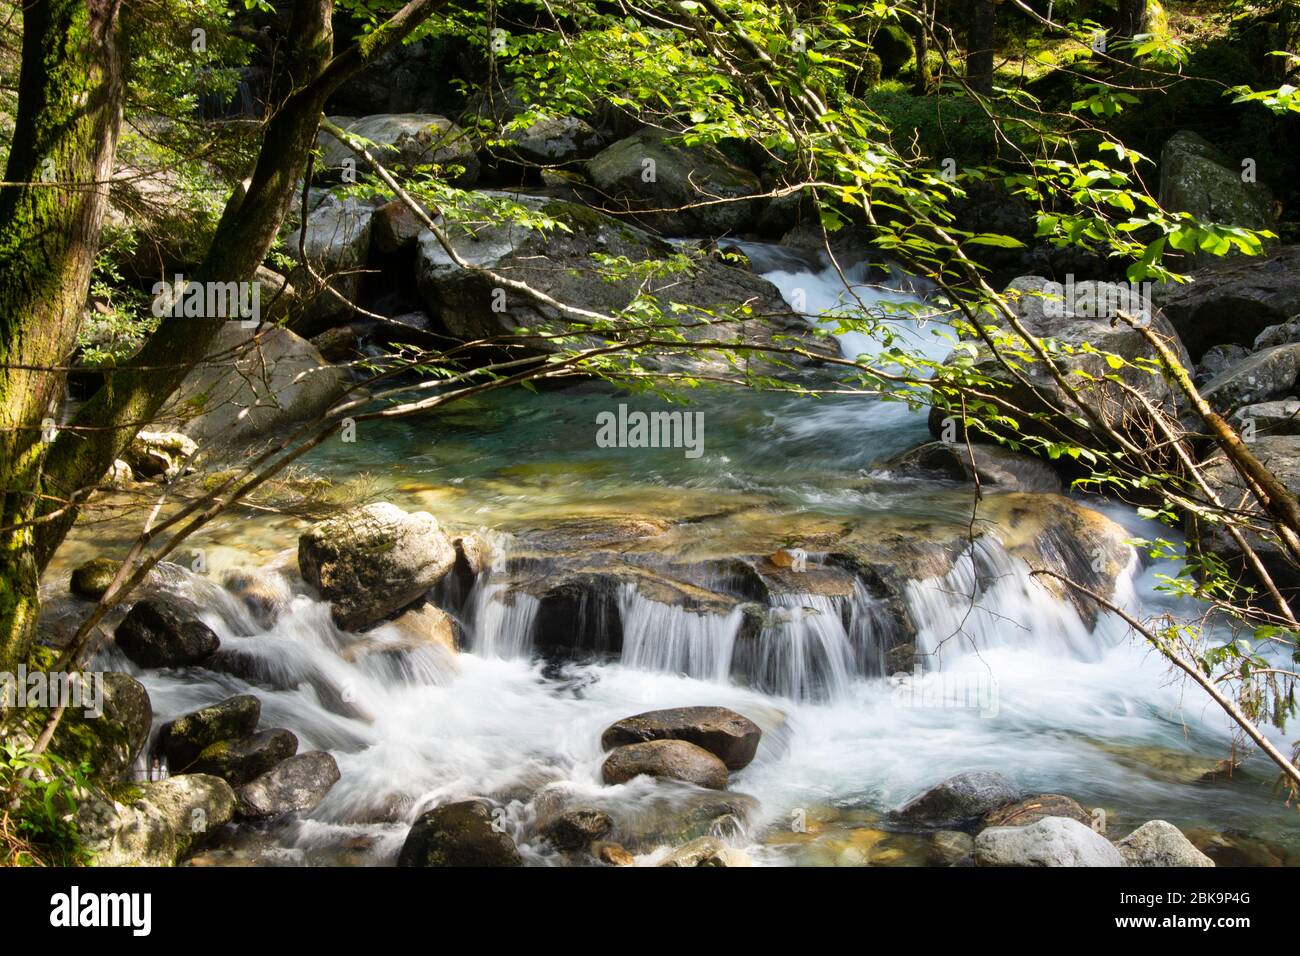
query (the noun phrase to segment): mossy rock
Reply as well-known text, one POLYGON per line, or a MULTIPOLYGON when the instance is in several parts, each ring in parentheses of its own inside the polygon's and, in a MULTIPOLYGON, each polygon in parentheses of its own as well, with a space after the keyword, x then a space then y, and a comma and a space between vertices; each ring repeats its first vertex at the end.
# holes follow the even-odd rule
POLYGON ((120 566, 118 562, 108 558, 95 558, 80 565, 73 571, 70 580, 70 590, 74 595, 90 600, 96 601, 104 594, 120 566))
POLYGON ((914 43, 904 28, 896 24, 886 24, 879 29, 872 41, 872 50, 878 58, 883 76, 887 78, 894 78, 912 60, 915 54, 914 43))
MULTIPOLYGON (((91 769, 90 779, 102 785, 110 785, 123 780, 147 741, 153 720, 152 705, 147 691, 143 685, 125 673, 109 672, 102 674, 102 697, 97 706, 68 707, 50 744, 53 752, 73 764, 87 764, 91 769)), ((94 675, 85 674, 83 680, 83 702, 94 704, 92 681, 94 675)), ((36 709, 33 714, 42 725, 48 712, 36 709)))

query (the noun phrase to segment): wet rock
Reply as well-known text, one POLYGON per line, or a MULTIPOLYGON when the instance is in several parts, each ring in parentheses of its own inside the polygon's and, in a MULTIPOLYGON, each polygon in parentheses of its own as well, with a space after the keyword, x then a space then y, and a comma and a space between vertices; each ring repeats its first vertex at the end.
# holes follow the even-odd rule
POLYGON ((290 595, 281 578, 249 569, 231 569, 224 574, 222 581, 223 587, 230 593, 239 598, 257 623, 264 628, 271 627, 288 604, 290 595))
POLYGON ((1295 321, 1294 317, 1291 321, 1267 327, 1256 337, 1253 346, 1256 351, 1272 347, 1300 342, 1300 322, 1295 321))
POLYGON ((761 190, 757 176, 727 159, 718 150, 705 146, 687 147, 671 134, 647 128, 610 145, 587 163, 588 177, 611 208, 633 211, 640 222, 652 229, 671 235, 692 234, 715 237, 745 229, 758 210, 756 202, 715 202, 720 199, 734 199, 756 194, 761 190), (646 181, 647 161, 653 161, 654 177, 646 181))
POLYGON ((558 815, 547 828, 547 837, 552 844, 563 850, 575 850, 585 847, 609 834, 614 827, 614 820, 604 811, 590 807, 579 807, 567 810, 558 815))
POLYGON ((342 325, 324 330, 310 339, 310 345, 318 351, 324 360, 331 363, 339 363, 352 361, 360 357, 359 342, 357 334, 351 325, 342 325))
POLYGON ((303 304, 293 323, 293 330, 307 337, 346 320, 352 315, 361 290, 362 274, 369 260, 373 213, 379 201, 353 196, 338 196, 331 192, 308 216, 305 225, 294 225, 285 236, 285 252, 299 264, 290 272, 289 278, 303 304), (326 285, 339 294, 330 293, 326 285))
POLYGON ((115 459, 109 469, 105 477, 105 484, 114 489, 123 489, 128 487, 134 476, 128 463, 121 459, 115 459))
POLYGON ((1124 859, 1114 845, 1088 827, 1073 819, 1058 817, 1046 817, 1030 825, 1019 827, 994 827, 984 830, 975 838, 973 858, 977 866, 996 867, 1015 866, 1032 867, 1125 866, 1124 859))
POLYGON ((986 814, 981 822, 981 827, 1002 827, 1025 826, 1047 817, 1061 817, 1075 820, 1090 827, 1094 816, 1071 798, 1056 794, 1042 794, 1002 806, 986 814))
POLYGON ((187 774, 138 785, 136 798, 128 805, 106 802, 97 798, 81 803, 78 814, 78 830, 83 847, 93 854, 96 865, 102 867, 135 866, 172 866, 187 852, 216 829, 231 821, 235 808, 235 796, 229 784, 217 777, 187 774))
POLYGON ((944 781, 907 803, 895 814, 900 821, 910 826, 941 829, 949 829, 970 824, 992 811, 1021 799, 1019 790, 1003 774, 987 771, 976 771, 959 774, 944 781))
POLYGON ((206 774, 220 777, 235 787, 239 787, 266 773, 295 754, 298 748, 298 739, 292 732, 285 729, 272 729, 228 741, 219 741, 204 748, 186 772, 206 774))
POLYGON ((597 841, 591 845, 590 850, 593 856, 602 863, 612 866, 630 866, 635 864, 635 858, 628 850, 618 843, 603 841, 597 841))
POLYGON ((1251 350, 1236 344, 1225 344, 1211 347, 1201 359, 1195 370, 1194 380, 1199 388, 1249 357, 1251 350))
POLYGON ((471 800, 444 805, 424 813, 411 828, 398 858, 398 865, 406 867, 521 866, 522 861, 512 838, 494 824, 492 805, 485 800, 471 800))
POLYGON ((181 773, 208 747, 219 742, 247 737, 253 733, 260 718, 260 701, 253 695, 238 695, 179 717, 161 726, 155 750, 168 760, 172 773, 181 773))
POLYGON ((73 571, 70 580, 70 589, 73 594, 88 600, 98 600, 105 592, 118 570, 119 562, 106 558, 95 558, 80 565, 73 571))
POLYGON ((753 721, 729 709, 720 707, 696 706, 653 711, 622 719, 606 729, 601 738, 602 749, 609 750, 621 746, 655 740, 683 740, 702 748, 720 759, 730 771, 740 770, 751 762, 757 750, 762 732, 753 721))
POLYGON ((414 245, 424 228, 424 224, 410 207, 400 200, 393 200, 375 211, 372 221, 372 232, 374 245, 382 253, 391 254, 414 245))
POLYGON ((1246 405, 1252 405, 1286 396, 1294 390, 1300 369, 1300 344, 1277 346, 1255 353, 1207 382, 1201 390, 1202 397, 1214 408, 1222 413, 1228 413, 1246 405))
POLYGON ((616 828, 611 837, 635 853, 643 853, 660 846, 677 846, 703 836, 733 837, 742 833, 758 813, 758 801, 748 794, 698 789, 682 785, 664 783, 630 807, 620 807, 616 828))
POLYGON ((1300 434, 1300 400, 1290 398, 1286 399, 1244 406, 1236 410, 1230 417, 1230 423, 1240 432, 1246 432, 1252 440, 1255 435, 1293 435, 1300 434))
POLYGON ((255 439, 264 439, 293 423, 305 421, 320 415, 338 400, 350 383, 345 371, 330 365, 312 344, 286 328, 274 326, 255 329, 238 322, 226 322, 210 343, 206 357, 187 374, 161 415, 203 446, 205 451, 230 452, 255 439))
POLYGON ((122 456, 138 479, 145 480, 169 480, 181 474, 197 453, 199 447, 193 439, 184 434, 171 431, 141 431, 134 437, 122 456))
POLYGON ((459 626, 447 612, 431 604, 427 603, 403 612, 391 622, 391 626, 413 647, 434 646, 455 656, 462 640, 459 626))
POLYGON ((454 549, 434 517, 426 512, 407 513, 390 503, 378 503, 354 509, 312 526, 299 539, 298 563, 304 579, 330 601, 334 619, 341 628, 355 630, 371 624, 417 600, 446 575, 454 564, 454 549))
POLYGON ((1120 841, 1116 845, 1127 866, 1139 867, 1213 867, 1215 862, 1195 847, 1192 843, 1178 828, 1163 820, 1153 820, 1147 822, 1120 841))
POLYGON ((889 460, 880 467, 894 475, 969 482, 978 477, 981 486, 1016 491, 1061 493, 1062 481, 1050 466, 1036 458, 994 445, 954 443, 940 441, 927 443, 889 460))
POLYGON ((116 630, 114 636, 118 647, 136 664, 144 668, 177 667, 200 663, 213 655, 221 645, 217 635, 188 610, 175 603, 161 599, 147 599, 136 603, 116 630))
POLYGON ((311 751, 290 757, 271 770, 237 789, 238 813, 244 819, 269 819, 287 813, 312 809, 320 803, 341 776, 333 755, 322 751, 311 751))
POLYGON ((668 778, 712 789, 725 789, 728 781, 727 767, 722 760, 700 747, 682 740, 653 740, 647 742, 622 746, 613 750, 602 766, 602 776, 606 784, 622 784, 642 774, 658 778, 668 778))
POLYGON ((50 744, 52 751, 75 765, 84 762, 91 766, 93 779, 104 784, 116 783, 125 777, 148 740, 153 718, 152 706, 147 690, 139 681, 122 672, 104 672, 102 676, 102 698, 94 708, 94 675, 81 675, 81 700, 86 706, 67 708, 50 744))
POLYGON ((704 836, 676 849, 658 865, 662 867, 738 867, 751 866, 752 862, 745 851, 729 847, 717 838, 704 836))

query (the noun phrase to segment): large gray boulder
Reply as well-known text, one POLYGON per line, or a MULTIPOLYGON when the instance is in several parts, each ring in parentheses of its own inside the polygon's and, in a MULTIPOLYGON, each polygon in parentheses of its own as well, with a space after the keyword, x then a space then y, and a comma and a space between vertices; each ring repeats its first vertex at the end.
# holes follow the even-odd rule
POLYGON ((726 158, 711 146, 685 146, 675 134, 646 128, 607 147, 586 164, 588 176, 610 209, 629 210, 647 227, 669 235, 703 235, 712 238, 744 230, 756 216, 758 203, 742 199, 761 192, 758 177, 726 158))
MULTIPOLYGON (((391 170, 413 171, 420 166, 438 165, 449 171, 450 182, 461 189, 471 187, 478 177, 479 165, 469 134, 444 116, 428 113, 380 113, 357 118, 344 116, 328 117, 329 121, 350 133, 376 145, 367 147, 379 163, 391 170), (452 167, 460 169, 458 173, 450 174, 452 167)), ((316 142, 321 151, 321 161, 329 170, 342 171, 350 159, 358 172, 368 169, 368 164, 332 135, 322 130, 316 142)))
MULTIPOLYGON (((689 309, 677 317, 684 326, 707 319, 708 325, 683 329, 685 337, 769 346, 780 336, 790 337, 816 354, 839 355, 834 345, 814 336, 806 320, 793 314, 774 285, 746 270, 709 257, 696 262, 693 270, 678 268, 612 282, 592 254, 645 263, 670 258, 673 248, 634 226, 575 203, 522 196, 516 199, 536 213, 566 225, 543 233, 502 221, 483 199, 485 223, 471 230, 455 226, 446 229, 451 244, 462 261, 526 284, 557 301, 602 314, 618 313, 643 292, 689 309), (729 311, 737 315, 733 321, 720 320, 729 311)), ((501 288, 487 275, 459 266, 430 231, 420 236, 417 253, 417 284, 428 311, 451 337, 466 342, 513 335, 515 352, 547 353, 561 348, 555 341, 520 333, 569 328, 564 313, 522 292, 501 288)), ((720 356, 694 351, 684 357, 661 355, 659 364, 719 371, 730 367, 720 356)), ((595 335, 577 335, 562 347, 599 344, 603 340, 595 335)))
POLYGON ((377 503, 350 510, 312 526, 299 538, 298 563, 304 580, 330 601, 334 619, 341 629, 359 630, 418 600, 450 571, 455 561, 455 550, 435 518, 426 512, 407 513, 391 503, 377 503))
POLYGON ((1230 423, 1240 432, 1249 432, 1253 428, 1253 435, 1293 435, 1300 434, 1300 399, 1289 398, 1281 400, 1269 401, 1240 407, 1230 415, 1230 423))
POLYGON ((729 709, 720 707, 697 706, 654 711, 622 719, 606 729, 601 738, 602 749, 608 750, 625 745, 665 739, 684 740, 702 748, 722 760, 730 771, 742 769, 751 762, 757 750, 762 731, 753 721, 729 709))
POLYGON ((197 441, 205 452, 220 454, 236 450, 249 442, 283 432, 287 426, 313 419, 328 410, 341 396, 351 382, 345 370, 330 365, 313 345, 285 327, 264 326, 260 329, 245 328, 238 322, 228 322, 217 334, 208 349, 208 357, 188 373, 162 413, 165 419, 175 421, 182 432, 197 441))
POLYGON ((296 294, 303 304, 300 314, 293 318, 293 328, 309 337, 349 317, 359 296, 364 270, 368 262, 372 235, 372 217, 381 200, 339 195, 330 191, 309 213, 304 225, 296 223, 284 236, 285 252, 298 263, 289 276, 296 294), (331 294, 326 288, 326 284, 339 294, 331 294))
POLYGON ((1197 848, 1177 827, 1163 820, 1153 820, 1147 822, 1120 841, 1116 845, 1126 864, 1133 867, 1213 867, 1216 863, 1197 848))
POLYGON ((78 807, 78 831, 83 847, 93 855, 94 865, 101 867, 146 866, 172 866, 213 831, 231 821, 235 808, 235 796, 229 784, 217 777, 199 774, 185 774, 139 785, 137 798, 128 805, 91 798, 78 807))
POLYGON ((890 459, 879 467, 894 476, 967 482, 973 482, 977 477, 981 486, 1001 490, 1061 493, 1062 480, 1049 465, 1031 455, 1015 452, 997 445, 974 444, 969 446, 964 443, 937 441, 926 443, 890 459))
MULTIPOLYGON (((1007 302, 1030 335, 1054 343, 1052 358, 1071 387, 1117 431, 1140 431, 1145 409, 1123 386, 1130 387, 1157 406, 1176 407, 1182 396, 1164 376, 1133 365, 1135 358, 1149 359, 1153 353, 1141 331, 1115 318, 1117 312, 1152 312, 1154 307, 1130 286, 1086 281, 1073 286, 1074 301, 1065 301, 1070 288, 1037 275, 1017 278, 1004 291, 1007 302), (1105 353, 1118 357, 1126 363, 1116 370, 1105 353)), ((1021 361, 1019 377, 1009 374, 984 343, 971 340, 953 353, 947 361, 973 362, 974 370, 1000 384, 988 392, 1005 404, 1006 414, 1018 421, 1020 433, 1060 441, 1059 432, 1039 419, 1048 415, 1057 427, 1088 442, 1098 441, 1097 432, 1040 359, 1021 361)), ((1190 362, 1173 328, 1158 311, 1145 317, 1146 324, 1167 342, 1184 366, 1190 362)), ((929 419, 935 437, 953 438, 944 420, 954 413, 935 406, 929 419)), ((1028 351, 1015 337, 999 346, 1004 355, 1017 346, 1028 351)), ((984 321, 1011 330, 1000 314, 985 317, 984 321)))
POLYGON ((982 831, 975 839, 973 858, 976 866, 997 867, 1117 867, 1126 865, 1124 859, 1115 846, 1087 826, 1073 819, 1062 817, 1047 817, 1027 826, 993 827, 982 831))
POLYGON ((1274 346, 1252 354, 1213 378, 1200 389, 1202 397, 1220 413, 1226 414, 1245 406, 1267 402, 1290 395, 1295 389, 1297 377, 1300 373, 1300 343, 1274 346))
MULTIPOLYGON (((1271 196, 1264 184, 1243 182, 1241 161, 1234 161, 1196 133, 1184 130, 1174 134, 1163 146, 1160 164, 1160 204, 1169 212, 1188 212, 1202 221, 1256 230, 1269 229, 1273 221, 1271 196)), ((1213 258, 1199 253, 1194 259, 1203 262, 1213 258)))
POLYGON ((602 766, 602 777, 605 783, 613 785, 625 783, 640 775, 676 780, 711 789, 724 789, 728 782, 728 772, 726 764, 707 750, 682 740, 652 740, 647 742, 620 746, 613 750, 602 766))
POLYGON ((492 804, 484 800, 471 800, 444 805, 424 813, 413 825, 400 852, 397 865, 405 867, 522 866, 522 861, 512 838, 494 819, 492 804))
POLYGON ((975 771, 958 774, 944 781, 905 804, 895 815, 900 821, 910 826, 938 829, 958 828, 970 824, 992 811, 1018 800, 1022 794, 1013 783, 1000 773, 988 771, 975 771))

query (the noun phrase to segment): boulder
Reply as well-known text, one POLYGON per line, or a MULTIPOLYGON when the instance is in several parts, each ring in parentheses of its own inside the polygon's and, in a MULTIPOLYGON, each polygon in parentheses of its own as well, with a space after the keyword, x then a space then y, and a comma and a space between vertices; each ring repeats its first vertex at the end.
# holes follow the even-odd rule
POLYGON ((1047 817, 1027 826, 993 827, 984 830, 975 839, 973 857, 975 865, 989 867, 1077 867, 1081 866, 1104 867, 1125 866, 1124 859, 1114 845, 1088 827, 1074 819, 1059 817, 1047 817))
POLYGON ((597 841, 591 845, 590 852, 597 860, 606 865, 615 866, 630 866, 635 864, 635 857, 624 847, 618 843, 606 841, 597 841))
POLYGON ((178 432, 164 431, 141 431, 136 435, 123 453, 123 458, 139 480, 169 480, 180 475, 198 452, 198 446, 192 438, 178 432))
POLYGON ((298 748, 298 738, 291 731, 284 729, 271 729, 233 740, 222 740, 205 747, 189 766, 186 772, 208 774, 220 777, 235 787, 239 787, 266 773, 295 754, 298 748))
POLYGON ((146 599, 136 603, 115 631, 115 641, 119 649, 136 664, 144 668, 177 667, 200 663, 215 654, 221 644, 217 635, 191 612, 177 603, 162 599, 146 599))
POLYGON ((1017 491, 1061 493, 1062 480, 1048 464, 1032 456, 994 445, 957 443, 938 441, 924 444, 891 459, 878 467, 892 475, 972 483, 977 476, 982 487, 1017 491))
POLYGON ((1029 825, 1047 817, 1061 817, 1075 820, 1085 825, 1092 825, 1093 816, 1077 802, 1066 796, 1055 794, 1041 794, 1003 806, 985 815, 981 822, 982 827, 1008 827, 1029 825))
POLYGON ((434 517, 426 512, 407 513, 389 503, 377 503, 354 509, 311 526, 299 539, 298 560, 303 579, 330 601, 334 619, 340 628, 356 630, 376 622, 419 599, 445 576, 454 564, 455 550, 434 517))
POLYGON ((270 819, 287 813, 309 810, 317 806, 341 776, 333 755, 322 751, 309 751, 286 759, 271 770, 259 776, 236 790, 239 816, 245 819, 260 820, 270 819))
MULTIPOLYGON (((700 259, 691 265, 613 281, 592 257, 594 253, 640 263, 669 259, 677 250, 632 225, 574 203, 520 195, 514 199, 539 215, 565 224, 567 230, 534 231, 503 220, 484 197, 483 226, 450 229, 448 240, 462 260, 520 281, 562 303, 577 304, 590 311, 613 315, 628 306, 639 293, 655 295, 688 309, 678 317, 684 325, 709 313, 707 327, 682 329, 687 338, 770 345, 786 335, 817 354, 838 356, 838 349, 813 334, 809 325, 791 311, 775 286, 755 274, 713 258, 700 259)), ((501 289, 485 274, 459 267, 430 231, 420 236, 417 254, 417 286, 429 312, 449 336, 463 343, 514 335, 512 355, 551 352, 560 347, 553 341, 519 331, 571 330, 562 312, 523 293, 501 289)), ((731 367, 718 355, 694 351, 681 357, 662 348, 657 365, 721 371, 731 367)), ((583 334, 565 344, 597 344, 603 339, 583 334)))
MULTIPOLYGON (((1251 452, 1294 494, 1300 494, 1300 436, 1277 434, 1273 435, 1257 435, 1250 445, 1251 452)), ((1217 451, 1202 463, 1202 475, 1226 506, 1258 514, 1258 505, 1248 492, 1237 470, 1223 453, 1217 451)), ((1268 538, 1246 531, 1247 541, 1263 562, 1270 575, 1283 594, 1293 596, 1300 591, 1300 570, 1291 563, 1283 546, 1271 534, 1268 538)), ((1202 549, 1222 559, 1233 571, 1253 578, 1240 549, 1221 523, 1200 522, 1194 529, 1189 524, 1189 530, 1198 532, 1202 549)))
POLYGON ((602 765, 602 775, 604 782, 611 785, 625 783, 639 775, 677 780, 712 789, 725 789, 728 782, 728 770, 722 760, 700 747, 686 741, 665 739, 616 747, 602 765))
POLYGON ((895 815, 905 825, 922 828, 947 829, 969 825, 990 812, 1020 799, 1020 791, 1003 774, 987 771, 976 771, 962 773, 943 781, 907 803, 895 815))
POLYGON ((284 579, 275 574, 247 568, 232 568, 223 575, 222 584, 226 591, 238 598, 257 623, 265 629, 271 627, 290 601, 290 593, 284 579))
POLYGON ((129 806, 96 799, 85 801, 78 807, 78 834, 83 847, 93 854, 95 865, 101 867, 144 866, 172 866, 187 852, 213 831, 231 821, 235 808, 235 796, 229 784, 217 777, 187 774, 138 785, 136 798, 129 806))
MULTIPOLYGON (((1135 315, 1151 309, 1129 285, 1087 282, 1069 287, 1038 276, 1024 276, 1010 282, 1004 294, 1026 330, 1040 340, 1055 342, 1052 359, 1080 398, 1098 410, 1114 430, 1140 432, 1145 410, 1119 383, 1130 387, 1155 405, 1176 408, 1182 396, 1164 376, 1133 365, 1134 360, 1150 358, 1152 351, 1141 331, 1115 319, 1115 313, 1122 310, 1135 315), (1119 369, 1112 368, 1107 354, 1125 361, 1119 369)), ((1019 433, 1060 441, 1059 432, 1039 420, 1047 416, 1066 433, 1089 443, 1098 441, 1095 429, 1052 376, 1045 363, 1036 358, 1021 365, 1019 377, 1008 373, 981 340, 964 342, 946 361, 972 363, 975 371, 999 383, 999 387, 987 389, 1019 424, 1019 433)), ((931 410, 930 425, 933 435, 950 441, 960 431, 960 413, 937 406, 931 410), (956 417, 956 432, 944 423, 950 417, 956 417)), ((1172 327, 1159 312, 1149 317, 1149 327, 1164 338, 1185 366, 1190 362, 1172 327)), ((1014 336, 1000 343, 1000 352, 1027 347, 1014 336)), ((985 324, 1002 325, 1002 315, 986 317, 985 324)), ((980 431, 971 431, 972 438, 980 438, 980 431)))
POLYGON ((1213 346, 1207 351, 1195 368, 1194 381, 1199 387, 1248 358, 1251 351, 1234 343, 1213 346))
MULTIPOLYGON (((1191 272, 1191 282, 1165 286, 1163 312, 1193 358, 1199 359, 1212 346, 1229 342, 1250 348, 1266 329, 1288 322, 1300 313, 1300 245, 1288 245, 1266 256, 1223 260, 1191 272)), ((1288 344, 1282 340, 1267 344, 1288 344)))
POLYGON ((226 322, 209 346, 208 357, 187 374, 161 414, 175 423, 185 435, 202 443, 205 451, 232 453, 251 441, 283 433, 290 424, 311 420, 328 410, 351 384, 346 371, 330 365, 313 345, 285 327, 246 328, 239 322, 226 322))
MULTIPOLYGON (((380 113, 357 118, 342 116, 328 117, 331 123, 373 144, 367 147, 378 162, 391 171, 402 170, 410 172, 421 166, 438 165, 446 171, 445 179, 458 188, 468 188, 477 180, 479 163, 469 134, 444 116, 427 113, 380 113)), ((332 135, 322 130, 316 142, 321 152, 321 161, 329 170, 342 171, 350 159, 358 172, 368 169, 368 164, 332 135)))
POLYGON ((391 626, 404 638, 409 647, 436 647, 453 655, 457 654, 461 640, 460 627, 450 614, 429 602, 417 607, 406 610, 391 622, 391 626))
POLYGON ((247 737, 253 733, 260 718, 260 701, 253 695, 238 695, 184 715, 160 726, 155 751, 167 759, 172 773, 182 773, 204 750, 215 743, 247 737))
POLYGON ((414 245, 424 228, 423 224, 407 204, 396 199, 375 210, 371 225, 374 248, 385 254, 391 254, 414 245))
MULTIPOLYGON (((1273 223, 1272 196, 1262 183, 1247 183, 1242 180, 1242 167, 1196 133, 1184 130, 1175 133, 1165 144, 1161 152, 1159 202, 1169 212, 1186 212, 1203 221, 1255 230, 1268 230, 1273 223)), ((1193 261, 1206 262, 1212 257, 1199 253, 1193 261)))
POLYGON ((753 721, 728 709, 720 707, 696 706, 653 711, 622 719, 609 727, 601 736, 603 750, 654 740, 683 740, 702 748, 723 761, 729 771, 741 770, 751 762, 756 752, 762 732, 753 721))
POLYGON ((702 836, 676 849, 659 864, 662 867, 738 867, 751 866, 752 862, 745 851, 729 847, 716 837, 702 836))
POLYGON ((591 125, 581 118, 570 116, 534 116, 512 119, 503 134, 504 145, 492 147, 497 157, 521 165, 549 168, 571 166, 594 157, 603 145, 603 138, 591 125))
POLYGON ((73 571, 70 580, 70 590, 76 596, 95 601, 102 597, 118 570, 119 562, 108 558, 95 558, 80 565, 73 571))
POLYGON ((553 820, 546 829, 547 837, 552 844, 563 850, 577 850, 585 847, 609 834, 614 827, 614 821, 607 813, 596 808, 586 807, 578 807, 564 811, 553 820))
POLYGON ((295 224, 284 236, 285 252, 299 264, 288 276, 304 305, 301 313, 293 319, 294 330, 308 336, 347 319, 358 299, 371 245, 372 219, 378 200, 329 194, 309 213, 305 225, 295 224), (325 283, 339 294, 335 295, 326 290, 325 283), (310 266, 310 272, 303 264, 304 259, 310 266))
POLYGON ((102 696, 97 707, 71 707, 67 708, 50 744, 52 751, 72 764, 89 763, 95 781, 105 785, 116 783, 126 777, 148 740, 153 718, 151 701, 145 686, 125 673, 109 671, 100 675, 82 674, 82 702, 93 701, 94 690, 90 683, 97 676, 102 678, 102 696))
POLYGON ((1300 341, 1300 322, 1295 321, 1293 316, 1291 321, 1265 328, 1256 338, 1254 342, 1254 350, 1260 350, 1280 345, 1292 344, 1300 341))
POLYGON ((669 235, 701 235, 713 238, 745 230, 756 214, 758 203, 742 200, 761 191, 758 176, 732 162, 711 146, 685 146, 675 134, 647 128, 608 146, 587 163, 587 175, 610 209, 631 212, 646 227, 669 235))
POLYGON ((1293 392, 1300 369, 1300 344, 1275 346, 1253 354, 1213 378, 1200 389, 1203 398, 1217 411, 1227 414, 1245 405, 1254 405, 1283 397, 1293 392))
POLYGON ((471 800, 444 805, 424 813, 411 828, 399 855, 398 867, 522 866, 522 861, 512 838, 494 820, 492 804, 484 800, 471 800))
POLYGON ((1147 822, 1120 841, 1116 845, 1127 866, 1138 867, 1213 867, 1216 863, 1197 848, 1178 828, 1163 820, 1153 820, 1147 822))
POLYGON ((1230 415, 1230 422, 1237 431, 1246 435, 1253 441, 1254 436, 1263 435, 1293 435, 1300 434, 1300 400, 1289 398, 1240 407, 1230 415))

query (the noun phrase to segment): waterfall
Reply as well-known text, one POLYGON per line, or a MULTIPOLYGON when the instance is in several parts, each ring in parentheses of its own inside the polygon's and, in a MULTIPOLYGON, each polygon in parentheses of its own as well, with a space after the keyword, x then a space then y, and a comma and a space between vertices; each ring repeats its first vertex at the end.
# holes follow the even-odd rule
POLYGON ((620 659, 623 664, 638 669, 684 674, 697 679, 725 682, 731 670, 733 652, 745 615, 743 608, 737 608, 727 615, 702 613, 654 602, 644 597, 634 585, 627 584, 620 589, 619 602, 623 631, 623 646, 620 659))

